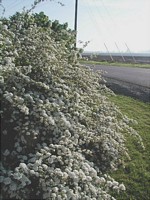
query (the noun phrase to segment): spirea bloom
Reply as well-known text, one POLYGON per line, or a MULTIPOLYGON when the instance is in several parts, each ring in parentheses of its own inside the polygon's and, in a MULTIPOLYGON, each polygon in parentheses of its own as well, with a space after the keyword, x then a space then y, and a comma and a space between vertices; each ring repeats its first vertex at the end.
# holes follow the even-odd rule
POLYGON ((124 134, 133 134, 139 139, 139 135, 129 127, 127 118, 123 116, 116 106, 110 102, 106 95, 112 91, 100 84, 101 74, 96 74, 91 70, 80 64, 77 59, 79 52, 69 45, 73 33, 65 29, 63 34, 54 33, 50 26, 44 28, 32 23, 33 16, 24 12, 6 26, 4 22, 0 23, 0 41, 1 53, 0 68, 1 74, 0 78, 1 94, 1 114, 2 118, 1 122, 2 128, 1 134, 2 144, 2 157, 0 165, 1 174, 0 179, 2 186, 1 195, 2 199, 43 199, 47 200, 54 199, 66 200, 71 199, 107 200, 114 199, 111 195, 112 193, 126 190, 124 185, 117 182, 105 173, 118 167, 123 162, 123 156, 128 155, 125 145, 125 139, 124 134))

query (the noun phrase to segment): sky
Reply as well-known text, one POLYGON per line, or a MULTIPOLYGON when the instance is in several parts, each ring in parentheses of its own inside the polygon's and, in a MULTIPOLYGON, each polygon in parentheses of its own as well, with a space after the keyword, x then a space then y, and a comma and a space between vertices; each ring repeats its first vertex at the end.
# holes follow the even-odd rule
MULTIPOLYGON (((117 52, 128 52, 130 51, 136 53, 142 52, 146 52, 150 53, 150 0, 78 0, 78 20, 77 43, 77 47, 82 47, 85 42, 90 41, 84 51, 117 52), (80 43, 81 40, 84 43, 80 43)), ((75 0, 58 0, 66 5, 64 6, 60 5, 54 1, 46 0, 39 4, 33 12, 37 12, 43 11, 52 20, 58 19, 60 23, 68 22, 69 28, 73 29, 74 27, 75 0)), ((5 8, 5 12, 3 16, 6 17, 10 16, 17 11, 22 11, 22 7, 30 8, 34 0, 2 0, 2 4, 5 8)), ((0 11, 2 17, 2 5, 0 11)))

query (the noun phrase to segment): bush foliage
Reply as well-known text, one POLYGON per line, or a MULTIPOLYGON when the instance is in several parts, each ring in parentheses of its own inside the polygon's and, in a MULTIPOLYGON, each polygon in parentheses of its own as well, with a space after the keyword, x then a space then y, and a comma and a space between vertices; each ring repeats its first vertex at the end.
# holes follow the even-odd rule
POLYGON ((86 67, 79 64, 77 60, 77 56, 78 52, 66 47, 66 42, 62 39, 56 40, 51 34, 52 30, 51 25, 44 29, 36 23, 29 24, 29 26, 25 28, 26 18, 26 14, 22 14, 22 17, 13 22, 13 26, 7 26, 2 19, 0 25, 0 47, 1 51, 0 60, 0 66, 1 74, 0 78, 1 108, 1 137, 2 141, 1 156, 1 172, 0 181, 2 185, 2 190, 1 195, 2 199, 39 199, 74 200, 78 199, 87 200, 95 200, 99 199, 104 200, 114 199, 111 195, 114 191, 118 192, 125 189, 124 185, 115 181, 108 173, 111 170, 115 170, 123 161, 123 156, 127 155, 124 134, 131 133, 138 136, 136 132, 129 127, 129 121, 126 117, 122 115, 118 108, 107 99, 106 95, 109 91, 105 86, 100 83, 102 78, 99 73, 96 74, 86 67))
POLYGON ((24 12, 22 13, 16 12, 16 14, 15 14, 8 19, 6 18, 2 18, 3 24, 7 25, 8 29, 12 29, 14 33, 17 31, 18 31, 18 27, 20 26, 25 29, 27 29, 30 27, 35 25, 35 23, 37 27, 41 27, 43 32, 47 30, 48 35, 49 35, 57 42, 62 41, 60 42, 64 41, 66 47, 71 50, 74 48, 75 38, 75 31, 72 30, 68 28, 68 23, 60 24, 58 20, 51 21, 48 16, 45 15, 44 12, 29 14, 28 12, 24 12), (48 29, 49 27, 50 29, 48 29), (49 30, 49 33, 48 31, 49 30))

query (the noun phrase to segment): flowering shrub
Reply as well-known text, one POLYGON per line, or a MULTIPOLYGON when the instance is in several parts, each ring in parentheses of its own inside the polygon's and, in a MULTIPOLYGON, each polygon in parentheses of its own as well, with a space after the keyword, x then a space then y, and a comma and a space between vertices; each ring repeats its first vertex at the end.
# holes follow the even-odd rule
POLYGON ((21 25, 23 29, 24 28, 27 29, 31 26, 36 24, 37 27, 41 27, 42 29, 42 31, 47 31, 47 34, 57 42, 62 41, 66 44, 65 45, 67 48, 72 50, 74 48, 75 40, 75 31, 72 30, 68 28, 68 23, 60 24, 58 20, 53 21, 49 20, 49 17, 44 14, 44 12, 37 13, 33 13, 31 14, 27 12, 21 12, 23 13, 16 12, 15 14, 8 19, 6 18, 2 18, 3 24, 7 25, 8 29, 14 30, 13 31, 15 34, 17 30, 18 31, 17 27, 21 25), (51 29, 47 29, 49 28, 47 27, 51 27, 51 29), (48 31, 49 30, 49 33, 48 31))
POLYGON ((79 65, 76 59, 76 52, 67 49, 63 40, 56 43, 49 35, 50 27, 43 31, 41 27, 31 26, 27 29, 23 28, 23 21, 17 26, 17 30, 9 29, 6 25, 0 24, 0 47, 1 51, 0 60, 0 67, 1 73, 0 80, 1 106, 2 104, 1 114, 2 118, 1 123, 2 138, 1 157, 1 172, 0 181, 2 185, 1 199, 39 199, 74 200, 78 199, 87 200, 95 200, 99 199, 104 200, 114 199, 111 195, 112 191, 118 192, 125 189, 124 185, 117 182, 107 174, 108 170, 114 170, 122 163, 124 155, 127 155, 127 150, 124 144, 124 134, 130 132, 137 135, 128 125, 128 120, 121 114, 116 106, 110 102, 106 97, 108 90, 104 85, 100 84, 101 74, 96 74, 86 67, 79 65))

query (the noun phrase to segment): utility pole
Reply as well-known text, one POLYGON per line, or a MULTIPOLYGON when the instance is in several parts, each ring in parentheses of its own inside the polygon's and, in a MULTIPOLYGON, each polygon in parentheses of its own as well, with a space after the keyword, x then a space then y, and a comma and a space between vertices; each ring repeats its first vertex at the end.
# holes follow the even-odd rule
POLYGON ((108 49, 108 48, 104 42, 104 45, 113 63, 114 60, 111 54, 108 49))
POLYGON ((74 24, 75 38, 75 45, 74 45, 76 49, 77 37, 77 25, 78 11, 78 0, 75 0, 75 20, 74 24))
POLYGON ((125 62, 125 59, 118 46, 116 42, 115 43, 115 44, 118 50, 121 55, 123 62, 125 62))
POLYGON ((135 57, 134 57, 126 43, 125 42, 125 47, 126 45, 127 49, 131 55, 131 56, 133 59, 134 63, 136 63, 136 61, 135 57))

